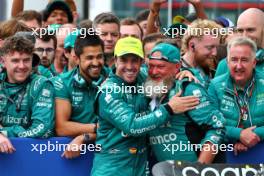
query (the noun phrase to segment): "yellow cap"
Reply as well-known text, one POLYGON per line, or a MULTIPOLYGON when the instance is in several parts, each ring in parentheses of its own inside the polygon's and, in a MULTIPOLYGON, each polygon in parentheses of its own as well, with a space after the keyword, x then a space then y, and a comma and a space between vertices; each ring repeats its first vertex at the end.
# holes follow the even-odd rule
POLYGON ((186 20, 183 16, 179 15, 175 16, 173 18, 173 24, 178 23, 182 23, 186 20))
POLYGON ((114 55, 118 57, 128 54, 134 54, 142 58, 143 60, 144 56, 142 43, 139 39, 132 37, 126 37, 118 40, 115 46, 114 53, 114 55))

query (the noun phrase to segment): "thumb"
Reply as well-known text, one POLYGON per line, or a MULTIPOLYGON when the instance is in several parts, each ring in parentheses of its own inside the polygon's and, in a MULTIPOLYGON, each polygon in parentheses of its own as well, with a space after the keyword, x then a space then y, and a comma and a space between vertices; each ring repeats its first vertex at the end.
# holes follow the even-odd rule
POLYGON ((255 126, 251 126, 253 127, 249 127, 248 129, 253 130, 257 127, 255 126))
POLYGON ((181 90, 175 94, 176 97, 180 97, 182 93, 182 90, 181 90))

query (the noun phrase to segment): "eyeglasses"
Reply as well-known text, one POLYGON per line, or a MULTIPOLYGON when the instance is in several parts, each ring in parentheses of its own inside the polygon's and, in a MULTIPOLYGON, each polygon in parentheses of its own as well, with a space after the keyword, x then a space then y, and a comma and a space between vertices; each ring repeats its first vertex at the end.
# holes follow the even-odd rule
POLYGON ((47 54, 48 53, 54 52, 54 49, 52 48, 35 48, 35 51, 43 54, 44 50, 47 54))

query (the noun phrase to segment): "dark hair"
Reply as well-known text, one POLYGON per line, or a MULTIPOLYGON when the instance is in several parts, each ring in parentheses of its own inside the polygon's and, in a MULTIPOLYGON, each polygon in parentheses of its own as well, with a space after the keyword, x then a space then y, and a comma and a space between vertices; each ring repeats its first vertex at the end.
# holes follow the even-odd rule
POLYGON ((104 49, 104 45, 103 42, 98 35, 88 35, 82 36, 84 35, 79 35, 76 40, 75 42, 74 49, 75 53, 79 58, 80 56, 83 52, 83 48, 89 46, 98 46, 98 45, 102 47, 102 51, 104 49))
POLYGON ((96 28, 98 24, 110 23, 114 23, 117 24, 119 29, 120 29, 120 21, 118 17, 112 13, 110 12, 106 12, 102 13, 96 16, 93 22, 93 27, 96 28))
POLYGON ((15 17, 17 20, 30 21, 35 19, 40 26, 42 25, 42 17, 41 13, 38 12, 34 10, 26 10, 24 11, 23 11, 17 14, 15 17))
POLYGON ((132 18, 128 18, 130 17, 126 18, 122 20, 121 20, 120 24, 122 25, 126 25, 130 26, 134 25, 138 26, 139 29, 141 34, 140 34, 142 39, 143 35, 143 31, 139 24, 137 23, 139 22, 135 22, 137 21, 132 18))
POLYGON ((9 54, 7 53, 19 52, 23 53, 32 54, 34 50, 34 44, 29 40, 22 36, 13 36, 11 37, 10 37, 5 40, 1 49, 1 54, 4 55, 9 54))
POLYGON ((152 33, 147 35, 146 35, 143 40, 143 47, 144 47, 146 43, 158 42, 160 40, 168 38, 163 34, 161 33, 152 33))
POLYGON ((142 10, 137 13, 135 20, 139 23, 145 20, 147 20, 149 15, 150 11, 149 9, 144 9, 146 10, 142 10))
POLYGON ((36 38, 41 40, 45 42, 50 42, 48 41, 53 40, 54 49, 58 48, 57 47, 57 39, 55 35, 53 34, 46 33, 42 34, 38 32, 37 33, 36 35, 35 33, 36 38))
POLYGON ((72 23, 73 21, 73 17, 72 12, 70 8, 67 3, 66 3, 63 1, 53 1, 49 3, 46 7, 43 12, 43 21, 47 21, 47 20, 52 12, 55 10, 60 10, 64 11, 67 15, 68 19, 68 23, 72 23))
POLYGON ((93 23, 90 19, 86 19, 81 21, 80 22, 78 26, 80 29, 84 28, 88 29, 93 27, 93 23))

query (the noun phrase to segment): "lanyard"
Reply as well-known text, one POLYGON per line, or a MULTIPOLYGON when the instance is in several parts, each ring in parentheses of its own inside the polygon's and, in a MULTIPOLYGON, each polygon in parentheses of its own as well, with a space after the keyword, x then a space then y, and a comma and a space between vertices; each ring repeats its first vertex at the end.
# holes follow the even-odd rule
MULTIPOLYGON (((253 93, 254 87, 254 79, 253 79, 250 84, 246 90, 245 95, 244 93, 243 97, 239 96, 236 86, 234 84, 234 91, 236 98, 235 97, 238 107, 239 105, 240 117, 239 121, 244 120, 242 121, 246 121, 248 118, 250 112, 249 111, 248 106, 248 102, 250 99, 253 93), (248 92, 249 90, 249 94, 248 92)), ((241 128, 243 128, 243 125, 240 121, 239 126, 241 128)))

